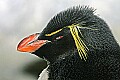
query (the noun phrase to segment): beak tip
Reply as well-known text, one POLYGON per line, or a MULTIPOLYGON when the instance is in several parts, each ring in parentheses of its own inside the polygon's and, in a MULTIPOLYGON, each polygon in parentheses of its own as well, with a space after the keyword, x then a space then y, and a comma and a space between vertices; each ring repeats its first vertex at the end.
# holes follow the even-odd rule
POLYGON ((19 46, 19 43, 16 50, 20 52, 25 52, 21 49, 23 48, 19 46))

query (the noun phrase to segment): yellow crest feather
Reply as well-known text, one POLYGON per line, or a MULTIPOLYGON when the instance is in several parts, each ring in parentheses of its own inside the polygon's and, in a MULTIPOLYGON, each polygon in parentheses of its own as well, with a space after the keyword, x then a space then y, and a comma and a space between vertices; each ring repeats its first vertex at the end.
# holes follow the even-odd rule
POLYGON ((61 29, 58 30, 49 34, 45 34, 45 36, 51 36, 63 30, 61 29))
POLYGON ((79 36, 79 32, 82 36, 81 31, 76 27, 80 27, 77 25, 72 25, 67 27, 70 28, 70 31, 72 35, 76 45, 80 58, 85 60, 86 61, 88 55, 87 54, 88 50, 89 50, 83 41, 79 36))

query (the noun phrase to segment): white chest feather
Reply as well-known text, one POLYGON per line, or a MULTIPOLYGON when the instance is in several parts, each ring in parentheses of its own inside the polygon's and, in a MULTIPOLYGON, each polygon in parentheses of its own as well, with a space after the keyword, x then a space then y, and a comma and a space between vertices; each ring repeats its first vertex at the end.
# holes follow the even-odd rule
POLYGON ((38 80, 48 80, 49 76, 48 77, 49 72, 47 70, 49 66, 47 66, 41 73, 39 76, 38 80))

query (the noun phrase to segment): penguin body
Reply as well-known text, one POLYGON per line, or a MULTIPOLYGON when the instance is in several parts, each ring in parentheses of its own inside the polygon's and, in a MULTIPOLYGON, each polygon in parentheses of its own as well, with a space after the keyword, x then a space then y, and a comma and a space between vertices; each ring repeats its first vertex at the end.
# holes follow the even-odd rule
POLYGON ((28 52, 28 50, 32 52, 32 54, 34 54, 42 58, 45 58, 50 63, 48 68, 44 70, 48 72, 47 77, 48 80, 120 80, 120 48, 109 28, 105 21, 101 19, 101 18, 94 14, 94 9, 87 6, 77 6, 68 9, 62 12, 61 12, 52 18, 48 24, 40 34, 35 34, 31 36, 35 37, 32 41, 28 42, 27 48, 21 48, 21 44, 25 42, 26 38, 19 44, 18 49, 20 51, 28 52), (30 47, 29 44, 35 46, 30 47), (33 45, 37 43, 39 45, 33 45), (37 39, 36 35, 38 35, 37 39))
POLYGON ((38 80, 48 80, 49 76, 48 74, 49 74, 48 70, 47 70, 49 66, 47 66, 40 74, 38 80))
MULTIPOLYGON (((112 53, 111 56, 108 50, 108 52, 106 51, 98 52, 98 49, 95 54, 95 51, 93 51, 89 52, 93 55, 89 55, 90 58, 85 62, 84 61, 80 61, 80 59, 78 55, 74 55, 69 57, 70 58, 64 59, 60 61, 59 60, 57 61, 48 68, 49 74, 49 79, 47 80, 120 80, 120 66, 119 59, 116 59, 117 56, 114 56, 112 53), (99 55, 96 55, 97 54, 99 55)), ((116 54, 118 53, 113 53, 116 54)))

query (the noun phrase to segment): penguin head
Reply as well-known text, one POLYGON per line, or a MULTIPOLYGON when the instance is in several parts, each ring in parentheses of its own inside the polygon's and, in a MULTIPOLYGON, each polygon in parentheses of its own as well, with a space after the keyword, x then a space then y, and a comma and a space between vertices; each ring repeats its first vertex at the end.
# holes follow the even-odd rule
POLYGON ((80 58, 81 59, 85 61, 86 61, 89 56, 89 51, 94 50, 98 50, 96 49, 103 50, 110 50, 116 43, 112 34, 110 30, 104 20, 103 20, 94 14, 96 10, 87 6, 75 6, 59 13, 55 16, 54 16, 43 30, 41 33, 36 33, 25 38, 20 42, 17 48, 18 51, 25 52, 29 52, 38 56, 42 58, 46 58, 47 60, 51 62, 60 57, 61 56, 65 56, 72 55, 75 52, 77 52, 80 58), (69 53, 72 52, 74 52, 73 53, 69 53))

